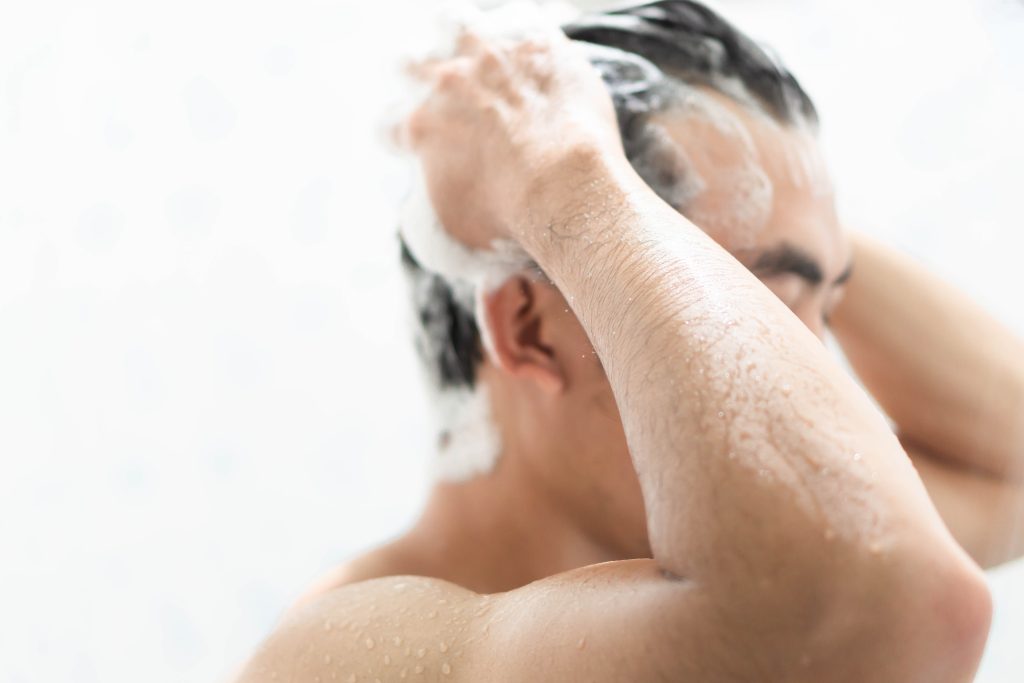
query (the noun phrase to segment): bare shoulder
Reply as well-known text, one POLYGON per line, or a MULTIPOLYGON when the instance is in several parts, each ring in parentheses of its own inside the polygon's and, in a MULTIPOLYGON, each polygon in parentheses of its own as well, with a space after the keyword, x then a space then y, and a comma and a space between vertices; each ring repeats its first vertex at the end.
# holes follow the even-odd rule
MULTIPOLYGON (((237 683, 265 683, 284 681, 451 681, 589 680, 656 680, 667 671, 691 673, 679 663, 693 655, 695 642, 683 646, 677 607, 689 590, 681 583, 667 580, 651 560, 608 563, 585 568, 543 580, 506 593, 482 595, 443 580, 414 576, 397 576, 354 582, 321 594, 290 611, 246 667, 237 683), (623 657, 624 651, 644 654, 636 657, 623 657)), ((694 614, 694 625, 706 628, 706 619, 694 614)))
POLYGON ((401 539, 369 551, 332 569, 312 584, 300 597, 296 602, 296 606, 300 606, 325 593, 350 584, 380 578, 399 575, 421 575, 428 574, 420 561, 403 540, 401 539))
POLYGON ((395 576, 355 582, 310 597, 288 613, 243 672, 238 683, 257 683, 286 680, 389 681, 414 677, 418 680, 474 680, 473 645, 483 629, 482 620, 492 600, 445 581, 417 576, 395 576))

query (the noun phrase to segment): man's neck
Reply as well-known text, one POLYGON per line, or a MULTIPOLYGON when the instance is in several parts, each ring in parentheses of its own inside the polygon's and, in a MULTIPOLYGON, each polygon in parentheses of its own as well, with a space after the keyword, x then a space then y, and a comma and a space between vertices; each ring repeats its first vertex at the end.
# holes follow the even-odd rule
POLYGON ((465 482, 437 484, 419 522, 405 539, 426 562, 429 573, 479 592, 488 593, 510 590, 547 576, 590 564, 621 558, 592 538, 567 513, 554 503, 552 493, 537 485, 516 459, 506 454, 493 472, 465 482))

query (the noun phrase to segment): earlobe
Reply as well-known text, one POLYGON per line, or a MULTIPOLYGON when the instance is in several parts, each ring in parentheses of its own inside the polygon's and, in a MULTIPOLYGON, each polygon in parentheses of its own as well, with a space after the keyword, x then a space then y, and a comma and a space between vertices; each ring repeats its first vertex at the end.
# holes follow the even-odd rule
POLYGON ((492 359, 499 368, 508 374, 531 381, 547 393, 560 393, 565 387, 564 371, 554 347, 548 343, 545 308, 539 305, 538 298, 540 285, 524 276, 518 276, 510 279, 483 297, 483 306, 490 342, 492 359))

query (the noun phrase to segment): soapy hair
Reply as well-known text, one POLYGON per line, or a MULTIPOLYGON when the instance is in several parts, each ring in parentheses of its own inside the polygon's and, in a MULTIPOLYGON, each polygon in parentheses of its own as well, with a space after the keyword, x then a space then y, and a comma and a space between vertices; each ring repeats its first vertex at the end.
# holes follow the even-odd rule
MULTIPOLYGON (((817 113, 810 98, 774 55, 761 47, 707 7, 688 0, 665 0, 639 6, 583 16, 562 28, 568 37, 582 42, 612 97, 626 156, 641 177, 663 199, 685 215, 688 201, 699 192, 699 180, 689 175, 678 150, 660 127, 649 124, 652 114, 685 104, 693 86, 708 86, 742 104, 760 110, 787 125, 817 127, 817 113)), ((476 382, 476 370, 483 358, 480 330, 471 304, 445 278, 422 267, 402 239, 400 258, 409 278, 416 319, 416 346, 430 376, 439 389, 473 390, 476 382)))

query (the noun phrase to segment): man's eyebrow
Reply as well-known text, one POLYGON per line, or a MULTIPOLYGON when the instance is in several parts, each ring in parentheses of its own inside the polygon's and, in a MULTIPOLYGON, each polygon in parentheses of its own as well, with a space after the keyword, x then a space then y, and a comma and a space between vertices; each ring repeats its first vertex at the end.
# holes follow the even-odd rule
MULTIPOLYGON (((752 272, 760 278, 769 278, 777 275, 789 273, 799 276, 814 286, 820 285, 824 280, 822 270, 817 261, 803 250, 788 243, 782 243, 763 252, 751 268, 752 272)), ((853 262, 850 261, 842 273, 830 285, 836 287, 843 285, 849 280, 853 272, 853 262)))
MULTIPOLYGON (((788 273, 795 274, 813 285, 818 286, 824 281, 823 270, 815 259, 799 248, 786 243, 782 243, 763 252, 750 270, 759 277, 765 278, 788 273)), ((841 278, 849 277, 849 267, 841 278)))

